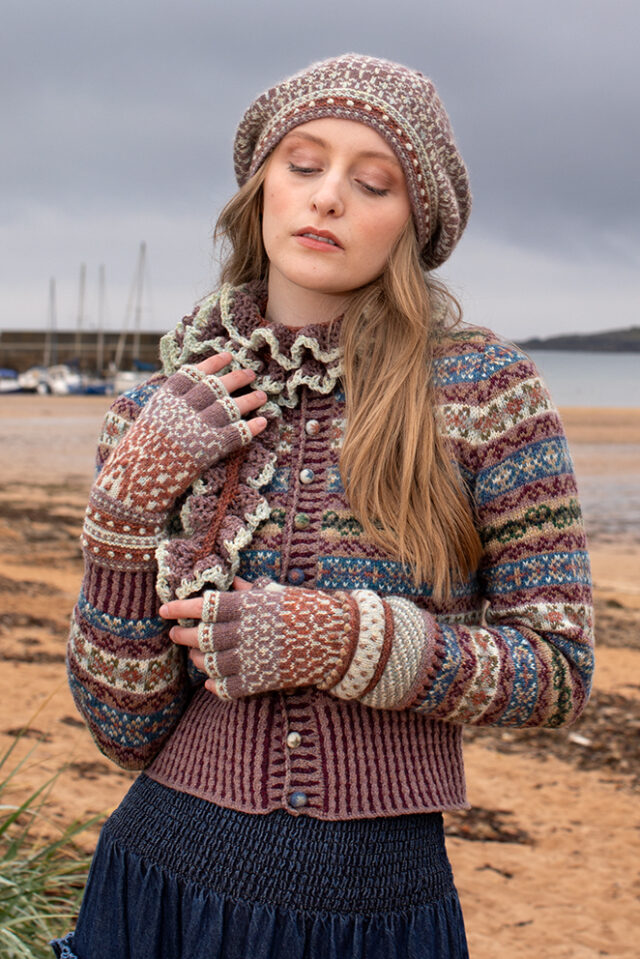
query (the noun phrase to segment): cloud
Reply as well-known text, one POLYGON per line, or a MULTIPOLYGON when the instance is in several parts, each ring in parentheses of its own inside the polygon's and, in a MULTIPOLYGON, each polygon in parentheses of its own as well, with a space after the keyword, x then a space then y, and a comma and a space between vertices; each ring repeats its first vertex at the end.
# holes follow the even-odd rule
POLYGON ((161 0, 114 0, 109 4, 10 0, 4 13, 0 55, 0 82, 7 148, 0 153, 0 178, 5 186, 0 229, 8 244, 0 321, 5 327, 14 315, 34 317, 34 290, 54 272, 75 275, 80 258, 105 257, 112 276, 127 274, 124 251, 146 238, 161 281, 189 295, 207 273, 198 252, 219 206, 233 189, 231 154, 234 131, 243 110, 264 87, 313 60, 353 48, 408 63, 433 76, 447 106, 472 177, 474 208, 467 248, 479 267, 470 273, 487 276, 486 250, 511 256, 511 268, 529 276, 540 256, 549 267, 560 262, 565 283, 590 288, 592 263, 621 290, 628 290, 640 240, 640 193, 635 189, 639 136, 636 117, 640 67, 635 47, 640 28, 640 9, 634 0, 526 0, 520 4, 507 0, 449 0, 448 4, 416 5, 414 0, 395 0, 393 10, 378 0, 328 0, 316 7, 280 0, 267 5, 240 0, 227 7, 207 0, 185 0, 180 6, 161 0))

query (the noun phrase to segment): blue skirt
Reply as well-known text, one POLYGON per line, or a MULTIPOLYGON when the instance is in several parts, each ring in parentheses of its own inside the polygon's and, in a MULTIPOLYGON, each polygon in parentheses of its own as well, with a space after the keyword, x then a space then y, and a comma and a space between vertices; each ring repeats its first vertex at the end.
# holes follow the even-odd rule
POLYGON ((348 959, 468 959, 462 915, 444 843, 442 817, 439 813, 328 822, 279 810, 266 815, 253 815, 222 808, 193 796, 167 789, 142 774, 101 831, 75 932, 51 944, 60 959, 348 959))

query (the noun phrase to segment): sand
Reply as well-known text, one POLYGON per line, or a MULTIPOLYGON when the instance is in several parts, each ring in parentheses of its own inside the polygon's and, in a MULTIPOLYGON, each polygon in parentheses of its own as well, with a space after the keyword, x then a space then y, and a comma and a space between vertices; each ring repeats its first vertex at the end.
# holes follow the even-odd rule
MULTIPOLYGON (((640 410, 562 410, 583 495, 590 540, 598 614, 598 661, 592 702, 576 728, 554 731, 469 730, 465 759, 472 812, 447 816, 448 846, 464 910, 472 959, 636 957, 640 883, 638 868, 640 712, 640 410)), ((30 754, 15 783, 15 799, 59 772, 47 803, 50 830, 77 817, 107 813, 116 806, 134 776, 112 766, 97 750, 75 710, 65 681, 64 652, 69 615, 82 577, 78 537, 92 473, 93 454, 100 421, 109 401, 100 397, 48 398, 0 395, 0 542, 0 748, 4 749, 27 723, 30 728, 14 755, 30 754)), ((95 829, 84 836, 87 849, 95 844, 95 829)))

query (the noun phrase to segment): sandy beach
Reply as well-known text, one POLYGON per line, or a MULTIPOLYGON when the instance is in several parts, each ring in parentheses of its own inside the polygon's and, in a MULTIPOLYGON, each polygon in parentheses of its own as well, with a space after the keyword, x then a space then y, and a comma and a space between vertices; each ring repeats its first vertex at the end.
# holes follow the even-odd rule
MULTIPOLYGON (((579 480, 591 550, 597 614, 598 661, 592 702, 576 727, 559 730, 467 730, 465 751, 471 812, 447 816, 448 846, 465 914, 472 959, 580 959, 637 957, 637 929, 639 920, 640 731, 640 410, 570 408, 562 411, 579 480)), ((24 395, 0 395, 0 542, 0 748, 4 749, 24 726, 30 727, 17 752, 33 750, 19 776, 15 796, 37 786, 64 766, 47 803, 52 825, 107 812, 117 805, 133 776, 114 767, 98 751, 76 712, 66 685, 64 657, 69 616, 79 589, 82 566, 79 535, 91 477, 96 436, 109 400, 99 396, 50 398, 24 395)), ((84 837, 88 848, 95 842, 95 830, 84 837)))

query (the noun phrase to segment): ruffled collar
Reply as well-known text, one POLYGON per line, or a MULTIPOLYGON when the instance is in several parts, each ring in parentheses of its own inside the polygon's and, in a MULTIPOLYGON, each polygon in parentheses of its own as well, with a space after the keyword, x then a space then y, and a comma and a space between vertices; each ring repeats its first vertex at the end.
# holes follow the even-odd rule
POLYGON ((188 492, 166 538, 160 544, 156 554, 158 562, 157 592, 163 601, 195 595, 207 587, 228 590, 240 564, 240 551, 249 545, 258 526, 271 515, 265 491, 274 474, 280 421, 284 407, 295 407, 301 386, 324 395, 332 392, 341 374, 340 321, 295 329, 275 324, 265 324, 266 291, 263 284, 251 284, 237 288, 228 285, 202 302, 198 308, 160 341, 164 373, 169 376, 183 364, 197 362, 214 353, 228 350, 233 358, 231 367, 251 368, 257 373, 253 386, 265 390, 269 399, 259 410, 270 421, 266 429, 245 448, 234 475, 227 460, 207 469, 188 492), (227 502, 220 522, 220 502, 227 502))
POLYGON ((265 323, 266 287, 265 283, 252 283, 237 288, 228 284, 204 300, 192 315, 182 320, 175 329, 161 339, 161 356, 165 374, 170 375, 181 365, 198 361, 214 352, 229 351, 233 358, 231 367, 252 369, 257 373, 255 387, 264 390, 272 403, 280 407, 296 406, 300 387, 305 386, 317 393, 328 394, 333 390, 341 374, 340 318, 329 324, 315 324, 297 328, 265 323))

